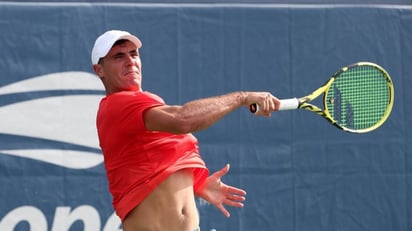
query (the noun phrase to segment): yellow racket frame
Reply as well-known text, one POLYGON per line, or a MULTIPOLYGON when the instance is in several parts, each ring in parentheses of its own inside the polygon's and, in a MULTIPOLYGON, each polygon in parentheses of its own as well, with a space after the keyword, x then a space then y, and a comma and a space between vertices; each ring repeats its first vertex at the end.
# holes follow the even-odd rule
POLYGON ((388 73, 385 69, 378 65, 374 63, 368 62, 359 62, 342 68, 333 75, 324 85, 305 97, 298 98, 299 103, 298 108, 305 109, 314 112, 319 115, 323 117, 338 128, 348 132, 357 133, 364 133, 369 132, 376 129, 382 125, 388 118, 392 110, 393 105, 394 101, 394 89, 392 80, 388 73), (360 66, 371 66, 382 72, 385 77, 389 93, 389 101, 385 112, 381 119, 377 123, 370 127, 362 129, 351 129, 340 125, 334 120, 329 111, 326 105, 328 99, 327 98, 326 94, 333 83, 338 76, 352 68, 360 66), (323 102, 324 110, 314 105, 309 103, 322 94, 324 94, 323 98, 323 102))

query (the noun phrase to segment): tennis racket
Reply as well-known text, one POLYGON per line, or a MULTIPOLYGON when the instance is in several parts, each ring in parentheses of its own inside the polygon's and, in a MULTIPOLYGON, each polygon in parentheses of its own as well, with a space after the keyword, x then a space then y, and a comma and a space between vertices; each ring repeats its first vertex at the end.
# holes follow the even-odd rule
MULTIPOLYGON (((392 109, 394 98, 394 90, 392 81, 387 71, 378 65, 370 62, 359 62, 342 68, 333 75, 324 85, 308 95, 300 98, 280 99, 280 106, 279 110, 305 109, 316 113, 324 118, 337 127, 347 132, 360 133, 364 133, 369 132, 378 128, 386 121, 390 114, 392 109), (321 95, 323 93, 323 109, 309 103, 321 95)), ((253 104, 249 106, 252 113, 256 113, 259 109, 257 104, 253 104)))

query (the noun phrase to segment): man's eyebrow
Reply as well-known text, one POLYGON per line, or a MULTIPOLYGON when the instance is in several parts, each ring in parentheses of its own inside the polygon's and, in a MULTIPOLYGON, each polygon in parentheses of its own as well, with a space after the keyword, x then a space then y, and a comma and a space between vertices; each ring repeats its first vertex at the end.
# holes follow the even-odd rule
POLYGON ((111 55, 111 57, 122 56, 128 54, 138 54, 138 50, 132 49, 134 50, 127 51, 129 52, 119 51, 111 55))
POLYGON ((111 56, 113 57, 121 55, 125 55, 127 53, 125 52, 120 51, 115 53, 111 56))

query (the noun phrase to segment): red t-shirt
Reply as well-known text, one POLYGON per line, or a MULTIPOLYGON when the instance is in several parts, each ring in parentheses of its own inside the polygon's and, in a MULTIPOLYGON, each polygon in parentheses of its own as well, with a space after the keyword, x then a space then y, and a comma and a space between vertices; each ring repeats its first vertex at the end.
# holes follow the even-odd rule
POLYGON ((144 124, 143 114, 147 109, 165 104, 159 96, 146 92, 123 91, 109 95, 101 100, 97 116, 97 127, 100 144, 104 156, 104 160, 110 191, 113 197, 113 205, 119 217, 123 220, 130 211, 134 208, 164 180, 171 174, 181 169, 188 168, 193 168, 195 177, 194 190, 207 178, 208 171, 199 153, 197 139, 191 134, 182 134, 178 135, 164 132, 147 131, 144 124))

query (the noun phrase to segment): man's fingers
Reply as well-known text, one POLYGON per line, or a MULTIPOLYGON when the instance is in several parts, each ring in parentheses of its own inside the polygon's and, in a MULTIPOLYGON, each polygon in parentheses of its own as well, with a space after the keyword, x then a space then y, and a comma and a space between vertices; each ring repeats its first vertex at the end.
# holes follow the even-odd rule
POLYGON ((219 178, 220 178, 228 173, 230 168, 230 164, 226 164, 226 166, 221 169, 213 174, 214 175, 219 178))
POLYGON ((231 201, 240 202, 245 201, 245 197, 243 196, 236 195, 230 194, 227 196, 227 200, 228 199, 231 201))
POLYGON ((243 190, 232 186, 228 186, 228 192, 231 194, 244 195, 242 196, 246 195, 246 191, 243 190))
POLYGON ((230 214, 222 204, 218 205, 217 207, 224 215, 225 216, 228 218, 230 217, 230 214))

